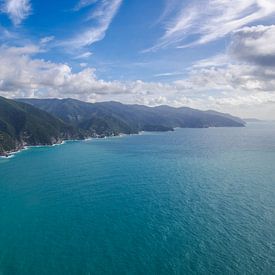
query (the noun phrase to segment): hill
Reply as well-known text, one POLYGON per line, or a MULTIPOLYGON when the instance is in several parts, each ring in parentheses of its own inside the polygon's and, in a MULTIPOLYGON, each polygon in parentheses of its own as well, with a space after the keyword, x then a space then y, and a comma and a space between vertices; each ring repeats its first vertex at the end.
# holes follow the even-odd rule
POLYGON ((165 131, 172 130, 176 127, 193 128, 222 127, 243 127, 246 123, 238 118, 230 115, 211 111, 202 111, 185 107, 177 108, 166 106, 151 107, 140 105, 128 105, 117 102, 111 102, 89 103, 71 99, 21 99, 18 101, 28 103, 53 115, 68 123, 80 128, 88 133, 111 134, 123 133, 127 134, 132 133, 136 133, 140 131, 165 131))
POLYGON ((77 130, 73 127, 63 122, 59 119, 46 112, 27 104, 20 102, 18 102, 0 97, 0 155, 5 155, 12 151, 18 150, 22 148, 26 145, 50 145, 61 142, 62 140, 74 138, 79 138, 80 136, 77 130))
POLYGON ((175 127, 188 128, 227 127, 243 127, 246 123, 239 118, 226 114, 220 113, 213 111, 202 111, 185 107, 177 108, 166 106, 151 107, 140 105, 129 105, 116 102, 111 102, 89 103, 71 99, 17 99, 16 101, 0 97, 0 155, 5 155, 12 151, 18 150, 27 145, 51 145, 69 139, 82 139, 88 137, 100 137, 117 135, 122 133, 127 134, 133 134, 143 131, 173 131, 175 127))

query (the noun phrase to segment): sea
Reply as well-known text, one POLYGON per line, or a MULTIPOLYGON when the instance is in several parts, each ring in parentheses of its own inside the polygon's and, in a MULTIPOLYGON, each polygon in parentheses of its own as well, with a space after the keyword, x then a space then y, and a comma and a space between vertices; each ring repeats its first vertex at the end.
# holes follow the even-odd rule
POLYGON ((0 158, 0 275, 117 274, 271 274, 275 274, 275 122, 249 123, 245 128, 177 129, 173 132, 157 133, 148 132, 137 135, 80 141, 71 141, 61 146, 29 148, 9 158, 0 158))

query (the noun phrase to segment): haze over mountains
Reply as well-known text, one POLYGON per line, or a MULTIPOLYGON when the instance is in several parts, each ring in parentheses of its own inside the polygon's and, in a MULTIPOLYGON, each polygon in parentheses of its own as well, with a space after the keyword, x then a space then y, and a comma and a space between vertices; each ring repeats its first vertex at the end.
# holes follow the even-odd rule
POLYGON ((90 137, 100 137, 117 135, 122 134, 136 134, 141 131, 172 131, 175 127, 190 128, 223 127, 243 127, 246 123, 238 118, 230 115, 211 111, 201 111, 189 108, 175 108, 168 106, 149 107, 140 105, 127 105, 115 102, 88 103, 72 99, 18 99, 16 101, 0 97, 0 154, 5 155, 11 151, 20 149, 27 145, 50 145, 61 142, 68 139, 82 139, 90 137))

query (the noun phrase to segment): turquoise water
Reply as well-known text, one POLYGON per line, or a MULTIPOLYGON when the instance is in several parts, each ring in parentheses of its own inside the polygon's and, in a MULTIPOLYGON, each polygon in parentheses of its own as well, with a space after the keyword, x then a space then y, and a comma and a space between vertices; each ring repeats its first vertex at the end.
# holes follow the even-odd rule
POLYGON ((245 128, 180 129, 170 133, 148 133, 141 135, 80 142, 70 142, 62 146, 34 148, 24 151, 13 158, 0 160, 0 274, 67 274, 275 274, 275 124, 250 124, 245 128))

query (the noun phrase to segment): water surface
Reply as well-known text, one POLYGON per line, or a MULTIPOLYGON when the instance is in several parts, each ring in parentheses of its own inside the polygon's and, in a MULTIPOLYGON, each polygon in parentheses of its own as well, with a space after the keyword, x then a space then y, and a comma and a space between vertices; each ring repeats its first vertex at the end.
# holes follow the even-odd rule
POLYGON ((180 129, 169 133, 146 133, 142 135, 78 142, 70 142, 62 146, 33 148, 22 152, 11 159, 0 159, 0 274, 164 274, 275 274, 275 124, 255 123, 243 128, 180 129))

